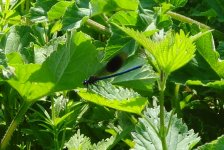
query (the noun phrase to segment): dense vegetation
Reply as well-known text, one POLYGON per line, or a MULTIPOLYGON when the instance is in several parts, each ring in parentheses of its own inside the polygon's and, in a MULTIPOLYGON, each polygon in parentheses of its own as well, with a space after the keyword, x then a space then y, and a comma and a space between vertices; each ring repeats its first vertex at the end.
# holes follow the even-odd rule
POLYGON ((199 149, 220 150, 224 149, 224 80, 224 41, 224 0, 204 0, 198 1, 188 0, 74 0, 70 1, 58 0, 0 0, 0 64, 1 68, 0 89, 0 134, 1 142, 0 149, 41 150, 39 149, 54 150, 64 149, 75 150, 100 149, 169 150, 199 149), (142 65, 142 67, 113 78, 91 84, 82 85, 84 81, 93 75, 102 76, 119 72, 142 65))

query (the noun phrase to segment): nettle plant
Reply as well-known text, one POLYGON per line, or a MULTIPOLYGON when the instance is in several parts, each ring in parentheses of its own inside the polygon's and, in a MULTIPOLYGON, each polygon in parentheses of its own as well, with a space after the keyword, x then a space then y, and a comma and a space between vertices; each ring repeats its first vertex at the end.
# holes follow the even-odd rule
MULTIPOLYGON (((223 63, 215 52, 210 27, 171 11, 173 9, 182 7, 188 2, 184 0, 163 1, 123 0, 59 1, 51 0, 38 0, 33 3, 29 1, 0 2, 1 8, 0 36, 1 79, 1 97, 0 126, 2 139, 0 149, 61 149, 78 150, 95 149, 99 150, 112 149, 186 150, 192 149, 201 139, 193 129, 189 130, 186 124, 181 119, 183 108, 187 107, 190 100, 193 96, 189 94, 180 102, 176 95, 176 99, 169 98, 169 92, 167 88, 179 70, 185 67, 190 61, 196 64, 202 64, 206 63, 213 71, 216 81, 204 83, 202 78, 195 80, 185 80, 179 83, 174 80, 176 90, 178 94, 180 84, 185 85, 185 82, 191 85, 223 89, 223 81, 219 79, 224 77, 223 70, 223 63), (137 65, 144 65, 139 69, 106 81, 101 81, 87 87, 82 82, 90 76, 98 74, 106 74, 104 68, 114 57, 119 55, 124 61, 117 72, 123 71, 137 65), (172 18, 184 23, 194 24, 187 30, 188 26, 178 26, 177 30, 172 18), (168 112, 165 108, 165 101, 173 104, 168 112), (203 61, 195 58, 196 53, 203 57, 203 61)), ((197 148, 203 149, 222 146, 223 136, 209 144, 197 148)), ((214 33, 221 34, 216 29, 214 33)))

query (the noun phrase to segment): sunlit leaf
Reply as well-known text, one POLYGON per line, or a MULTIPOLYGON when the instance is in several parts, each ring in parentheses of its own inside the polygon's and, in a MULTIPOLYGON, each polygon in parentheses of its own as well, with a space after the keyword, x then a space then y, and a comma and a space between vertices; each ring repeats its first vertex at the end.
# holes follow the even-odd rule
POLYGON ((51 8, 47 13, 48 15, 48 19, 51 20, 58 19, 63 16, 68 6, 72 4, 72 2, 66 1, 60 1, 53 6, 51 8))
POLYGON ((215 140, 209 143, 205 143, 207 144, 201 146, 196 149, 199 150, 220 150, 224 149, 224 136, 220 136, 222 137, 219 137, 215 140))
POLYGON ((138 1, 136 0, 121 0, 123 1, 117 0, 91 0, 91 3, 90 1, 92 15, 96 15, 108 12, 117 10, 121 9, 126 10, 137 10, 138 6, 138 1))
POLYGON ((129 28, 122 27, 116 26, 120 29, 133 38, 143 46, 151 53, 155 60, 156 60, 154 65, 159 67, 159 71, 163 71, 167 74, 169 74, 174 71, 178 69, 184 65, 192 59, 194 55, 195 49, 195 47, 192 40, 182 31, 180 31, 179 35, 178 33, 174 35, 170 32, 168 32, 166 36, 162 40, 158 41, 153 41, 148 38, 142 33, 129 28))
POLYGON ((82 85, 83 80, 91 74, 95 73, 98 67, 99 62, 98 62, 96 49, 91 43, 90 38, 81 32, 77 32, 67 41, 67 45, 59 45, 56 51, 51 54, 46 60, 43 64, 25 64, 27 65, 19 64, 13 64, 13 67, 15 67, 15 77, 7 81, 10 85, 14 88, 27 100, 32 101, 36 99, 46 95, 52 92, 69 89, 72 89, 82 85))
POLYGON ((69 149, 67 150, 83 150, 87 149, 85 150, 91 149, 92 145, 91 144, 90 138, 87 137, 82 134, 80 134, 80 130, 78 130, 76 134, 70 138, 70 139, 66 144, 65 142, 65 146, 69 149))
POLYGON ((79 89, 78 94, 79 96, 85 100, 95 103, 99 105, 105 106, 118 110, 134 113, 139 114, 141 114, 142 109, 143 110, 147 103, 147 99, 143 97, 131 90, 125 89, 121 87, 116 87, 111 85, 111 84, 103 82, 99 82, 102 83, 96 86, 98 87, 93 86, 92 91, 94 92, 88 91, 87 91, 84 89, 79 89))
POLYGON ((197 48, 197 49, 202 56, 208 63, 215 72, 222 78, 224 77, 224 71, 223 73, 224 67, 224 61, 220 59, 219 53, 215 50, 214 40, 213 39, 212 34, 206 34, 206 35, 197 40, 196 44, 197 48))

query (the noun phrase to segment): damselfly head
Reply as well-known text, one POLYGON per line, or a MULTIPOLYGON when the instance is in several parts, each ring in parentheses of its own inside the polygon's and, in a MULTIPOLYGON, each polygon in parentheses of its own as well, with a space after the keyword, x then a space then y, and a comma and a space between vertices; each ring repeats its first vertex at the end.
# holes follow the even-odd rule
POLYGON ((98 79, 96 76, 90 76, 89 78, 83 81, 83 85, 87 86, 95 83, 98 79))

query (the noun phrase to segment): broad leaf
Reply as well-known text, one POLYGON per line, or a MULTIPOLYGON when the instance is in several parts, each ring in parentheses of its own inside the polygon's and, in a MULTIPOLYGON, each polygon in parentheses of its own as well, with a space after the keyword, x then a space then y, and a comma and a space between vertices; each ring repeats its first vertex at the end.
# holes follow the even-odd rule
MULTIPOLYGON (((154 108, 147 108, 145 112, 144 113, 144 117, 139 119, 139 122, 136 127, 136 131, 132 133, 134 140, 136 144, 135 145, 134 150, 140 150, 138 149, 145 150, 158 150, 162 149, 162 145, 159 133, 160 127, 160 122, 159 115, 160 111, 158 106, 154 108)), ((188 150, 190 149, 199 142, 200 138, 191 130, 188 131, 187 125, 183 123, 181 119, 178 119, 176 115, 174 115, 170 112, 165 112, 165 124, 167 131, 166 141, 168 149, 169 150, 188 150)))
POLYGON ((84 8, 79 8, 75 5, 77 4, 72 4, 74 5, 70 5, 67 9, 62 19, 63 30, 70 30, 79 28, 82 24, 82 22, 86 20, 90 14, 89 10, 84 8))
POLYGON ((82 85, 83 80, 95 72, 99 68, 96 48, 92 45, 89 37, 84 34, 80 32, 75 32, 71 38, 68 38, 67 45, 59 45, 57 51, 53 52, 46 60, 42 65, 38 64, 28 64, 24 65, 18 64, 14 64, 16 76, 13 78, 7 81, 10 85, 14 88, 27 100, 32 101, 48 94, 52 92, 63 90, 67 90, 75 88, 82 85))
POLYGON ((92 16, 101 14, 114 11, 119 9, 122 10, 122 9, 125 10, 137 10, 138 6, 138 1, 136 0, 121 0, 123 1, 117 0, 91 0, 90 4, 91 6, 91 10, 92 14, 91 14, 92 16))
POLYGON ((57 1, 47 0, 37 0, 34 5, 34 7, 31 7, 30 10, 30 15, 31 21, 38 23, 41 22, 47 22, 48 20, 47 13, 51 8, 51 7, 57 3, 57 1))
POLYGON ((66 1, 59 1, 59 2, 52 6, 50 10, 47 12, 48 16, 48 19, 51 20, 58 19, 63 16, 68 6, 72 4, 72 2, 66 1))
POLYGON ((220 80, 220 78, 217 74, 205 60, 196 50, 195 56, 190 62, 183 67, 177 70, 171 74, 170 79, 171 80, 174 82, 184 84, 189 80, 199 80, 205 83, 216 80, 220 80))
MULTIPOLYGON (((128 55, 132 53, 136 50, 137 46, 136 42, 125 34, 120 32, 120 30, 119 30, 113 26, 111 27, 112 31, 112 35, 108 41, 105 50, 104 61, 108 60, 112 57, 118 53, 123 52, 124 52, 128 55)), ((130 26, 134 27, 139 30, 144 30, 147 26, 148 24, 144 20, 137 12, 133 11, 119 11, 111 17, 110 16, 109 22, 111 23, 115 23, 119 25, 123 25, 130 26)), ((149 20, 152 19, 151 17, 149 20)))
POLYGON ((8 54, 14 52, 20 52, 25 60, 28 62, 33 62, 33 51, 29 50, 28 47, 29 47, 31 42, 35 42, 35 40, 32 35, 33 33, 32 29, 30 27, 26 26, 16 26, 12 28, 11 29, 7 38, 6 44, 5 47, 5 53, 8 54))
POLYGON ((196 43, 197 49, 198 51, 202 56, 208 63, 215 72, 222 78, 224 78, 224 61, 219 58, 219 53, 215 50, 214 41, 212 35, 213 34, 207 34, 199 39, 196 43))

